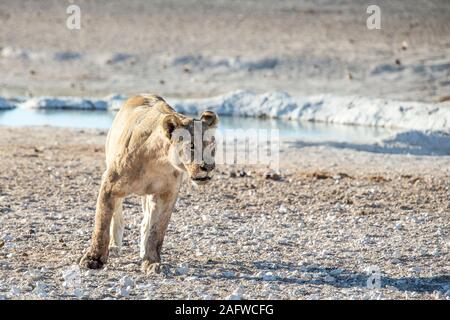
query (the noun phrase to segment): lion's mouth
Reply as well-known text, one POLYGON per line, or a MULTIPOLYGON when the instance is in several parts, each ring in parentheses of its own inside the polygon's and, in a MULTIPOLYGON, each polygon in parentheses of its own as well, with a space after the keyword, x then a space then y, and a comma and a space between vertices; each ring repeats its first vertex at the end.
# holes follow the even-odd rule
POLYGON ((200 177, 192 178, 193 181, 198 181, 202 182, 211 180, 211 177, 207 176, 203 177, 200 177))

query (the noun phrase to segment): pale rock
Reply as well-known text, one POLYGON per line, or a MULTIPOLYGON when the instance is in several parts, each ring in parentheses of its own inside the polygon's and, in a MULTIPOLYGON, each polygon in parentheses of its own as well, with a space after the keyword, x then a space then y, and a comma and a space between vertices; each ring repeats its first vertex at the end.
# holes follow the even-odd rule
POLYGON ((437 257, 441 256, 441 252, 440 252, 439 248, 435 248, 432 252, 432 255, 436 257, 437 257))
POLYGON ((235 277, 235 273, 232 271, 224 271, 222 274, 223 276, 227 278, 231 278, 235 277))
POLYGON ((244 290, 242 286, 240 286, 234 290, 231 295, 230 295, 225 299, 230 300, 243 300, 244 298, 243 293, 244 295, 244 290))
POLYGON ((44 282, 38 281, 36 284, 35 288, 33 292, 38 296, 44 298, 48 296, 47 291, 46 293, 47 286, 44 282))
POLYGON ((279 209, 278 210, 279 213, 284 214, 288 212, 288 210, 284 205, 280 205, 279 209))
POLYGON ((21 290, 20 288, 16 286, 12 286, 10 292, 11 295, 14 296, 19 296, 21 294, 21 290))
POLYGON ((130 295, 128 290, 126 290, 128 289, 123 287, 120 287, 116 288, 116 296, 121 297, 128 298, 130 295))
POLYGON ((120 285, 124 288, 129 288, 134 287, 134 280, 130 277, 126 275, 119 280, 120 285))
POLYGON ((343 271, 342 269, 338 268, 339 269, 335 269, 331 271, 330 270, 330 275, 335 276, 336 276, 340 275, 343 271))
POLYGON ((403 230, 403 224, 400 222, 396 222, 395 227, 394 225, 395 230, 399 231, 402 230, 403 230))
POLYGON ((265 281, 272 281, 276 280, 277 277, 271 272, 266 272, 262 275, 262 279, 265 281))
POLYGON ((68 268, 62 271, 62 277, 64 281, 62 285, 66 288, 76 288, 80 286, 81 286, 81 273, 80 269, 78 265, 73 265, 68 268))
POLYGON ((189 268, 188 264, 184 263, 182 263, 182 264, 178 266, 175 270, 176 274, 179 275, 185 275, 189 272, 189 268))

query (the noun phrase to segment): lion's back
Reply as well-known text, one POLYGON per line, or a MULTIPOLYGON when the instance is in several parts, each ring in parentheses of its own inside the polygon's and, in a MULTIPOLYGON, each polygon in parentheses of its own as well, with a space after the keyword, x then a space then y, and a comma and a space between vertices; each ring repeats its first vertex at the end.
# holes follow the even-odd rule
POLYGON ((162 98, 156 95, 148 94, 143 94, 132 97, 125 101, 116 115, 108 134, 105 148, 107 165, 111 164, 117 156, 125 153, 137 144, 142 143, 146 138, 150 134, 156 129, 163 115, 174 111, 162 98))

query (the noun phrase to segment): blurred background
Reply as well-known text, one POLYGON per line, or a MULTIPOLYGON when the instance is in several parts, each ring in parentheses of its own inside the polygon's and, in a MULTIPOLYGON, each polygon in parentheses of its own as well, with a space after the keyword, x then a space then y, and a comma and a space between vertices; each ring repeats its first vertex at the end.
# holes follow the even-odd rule
POLYGON ((370 97, 435 102, 446 100, 450 94, 450 0, 392 0, 380 1, 346 0, 330 1, 286 0, 282 1, 260 0, 229 1, 217 0, 127 0, 70 1, 50 0, 1 0, 0 6, 0 96, 70 95, 101 96, 113 93, 132 94, 142 92, 153 92, 172 97, 205 97, 240 89, 249 89, 257 92, 278 91, 306 95, 321 93, 358 94, 370 97), (381 30, 368 30, 366 22, 370 15, 367 11, 368 5, 377 4, 381 10, 381 30), (67 7, 74 4, 79 6, 81 15, 80 29, 68 29, 66 23, 68 18, 67 7))

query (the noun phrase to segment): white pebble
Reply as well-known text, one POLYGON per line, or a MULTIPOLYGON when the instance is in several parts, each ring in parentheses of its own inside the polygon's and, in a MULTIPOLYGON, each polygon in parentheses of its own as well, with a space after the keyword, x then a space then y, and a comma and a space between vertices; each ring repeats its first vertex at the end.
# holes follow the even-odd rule
POLYGON ((177 267, 175 271, 177 273, 175 274, 182 275, 186 275, 188 273, 189 269, 188 265, 186 263, 182 263, 179 267, 177 267))
POLYGON ((271 272, 266 272, 262 277, 263 280, 266 281, 272 281, 276 280, 276 276, 271 272))
POLYGON ((116 295, 120 297, 125 297, 125 298, 129 297, 129 293, 127 289, 122 287, 121 288, 117 288, 116 291, 116 295))
POLYGON ((47 288, 46 284, 40 281, 38 281, 34 290, 34 293, 38 296, 43 298, 47 297, 47 295, 46 288, 47 288))
POLYGON ((9 241, 13 240, 13 237, 11 235, 7 234, 5 235, 0 239, 4 241, 9 241))
POLYGON ((330 272, 330 275, 335 276, 336 276, 342 273, 343 271, 342 269, 338 268, 339 269, 335 269, 330 272))
POLYGON ((224 271, 223 274, 223 276, 227 278, 231 278, 235 276, 235 273, 231 271, 224 271))
POLYGON ((13 286, 12 288, 11 286, 10 294, 13 296, 19 296, 21 293, 21 291, 19 287, 13 286))
POLYGON ((64 281, 62 285, 66 288, 75 288, 80 286, 81 284, 81 274, 80 269, 78 265, 74 265, 62 271, 62 277, 64 281))
POLYGON ((279 208, 279 213, 284 214, 288 212, 287 208, 283 205, 282 204, 279 208))
POLYGON ((231 295, 230 295, 225 299, 230 300, 241 300, 243 299, 243 295, 244 291, 242 286, 239 287, 233 291, 231 295))
POLYGON ((134 282, 132 278, 126 275, 122 277, 119 282, 122 287, 125 288, 130 288, 134 286, 134 282))

